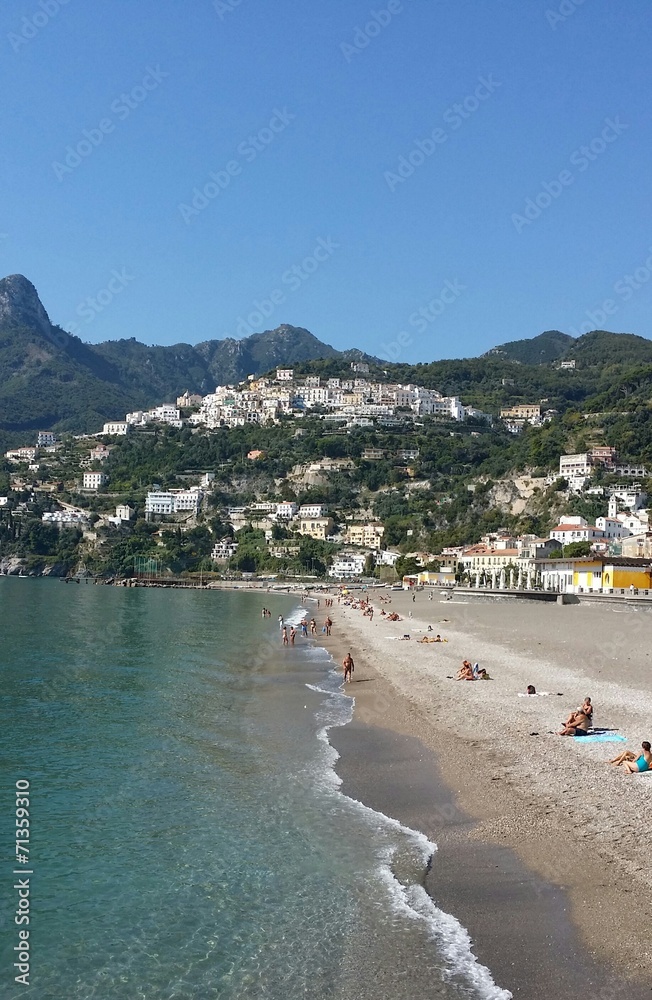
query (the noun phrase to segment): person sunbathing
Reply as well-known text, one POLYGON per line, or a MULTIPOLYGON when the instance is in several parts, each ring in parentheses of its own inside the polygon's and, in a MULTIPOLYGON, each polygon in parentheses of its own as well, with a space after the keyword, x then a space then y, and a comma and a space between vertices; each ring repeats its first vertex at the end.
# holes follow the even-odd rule
POLYGON ((649 771, 652 767, 652 759, 651 744, 647 741, 643 741, 642 746, 643 753, 637 758, 633 752, 629 751, 625 751, 609 762, 612 765, 622 767, 628 773, 643 773, 649 771))
POLYGON ((460 669, 456 678, 458 680, 464 680, 473 681, 474 679, 473 667, 469 661, 465 660, 462 665, 460 669))
POLYGON ((442 640, 436 638, 430 637, 426 635, 424 635, 421 639, 417 640, 418 642, 423 643, 434 643, 439 642, 442 640))

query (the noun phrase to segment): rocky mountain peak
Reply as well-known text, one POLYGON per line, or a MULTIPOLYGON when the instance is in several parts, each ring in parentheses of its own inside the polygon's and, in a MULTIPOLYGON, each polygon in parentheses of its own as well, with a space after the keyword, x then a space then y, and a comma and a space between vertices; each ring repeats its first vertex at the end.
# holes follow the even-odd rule
POLYGON ((35 286, 21 274, 15 274, 6 277, 0 281, 0 328, 20 326, 33 329, 46 336, 50 334, 51 324, 48 315, 40 300, 35 286))

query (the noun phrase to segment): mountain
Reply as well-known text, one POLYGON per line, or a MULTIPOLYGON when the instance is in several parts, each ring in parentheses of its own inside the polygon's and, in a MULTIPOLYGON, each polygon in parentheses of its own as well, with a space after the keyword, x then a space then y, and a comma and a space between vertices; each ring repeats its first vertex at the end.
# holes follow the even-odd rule
POLYGON ((484 354, 485 358, 495 357, 531 365, 548 364, 563 357, 575 342, 573 337, 558 331, 547 331, 533 338, 514 341, 497 346, 484 354))
POLYGON ((652 364, 652 341, 636 335, 603 331, 593 331, 582 336, 573 341, 572 347, 566 355, 575 359, 578 367, 587 368, 629 365, 652 364))
POLYGON ((286 325, 239 340, 207 341, 194 346, 182 343, 168 347, 147 346, 133 339, 107 342, 95 345, 86 344, 51 322, 33 284, 20 274, 0 279, 0 432, 24 433, 39 429, 94 431, 106 420, 122 417, 125 412, 173 399, 185 390, 206 394, 218 384, 237 382, 252 374, 259 375, 279 365, 286 365, 318 359, 365 359, 359 351, 339 352, 304 329, 286 325))
POLYGON ((558 331, 548 331, 536 337, 502 344, 481 357, 411 364, 381 362, 355 349, 340 352, 302 328, 286 325, 244 338, 207 341, 196 345, 148 346, 133 339, 90 345, 52 324, 33 284, 20 274, 0 280, 0 453, 11 442, 31 440, 38 429, 80 432, 97 431, 105 420, 120 418, 129 411, 176 399, 184 390, 206 394, 219 384, 240 382, 250 374, 260 375, 278 366, 296 365, 304 373, 339 376, 349 369, 350 360, 368 361, 376 372, 380 367, 398 380, 423 385, 495 413, 502 405, 546 399, 546 405, 561 412, 570 407, 587 411, 624 406, 623 400, 648 399, 652 390, 652 341, 635 335, 594 331, 576 339, 558 331), (575 358, 577 368, 571 372, 558 370, 557 360, 575 358))

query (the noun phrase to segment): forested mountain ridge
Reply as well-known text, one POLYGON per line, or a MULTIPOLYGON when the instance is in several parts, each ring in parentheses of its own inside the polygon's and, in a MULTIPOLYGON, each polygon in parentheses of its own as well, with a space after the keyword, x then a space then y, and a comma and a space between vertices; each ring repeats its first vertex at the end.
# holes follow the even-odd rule
POLYGON ((124 417, 125 412, 172 400, 185 390, 205 394, 219 384, 238 382, 250 374, 260 375, 277 366, 293 365, 298 372, 344 375, 353 359, 369 361, 373 377, 416 383, 454 396, 497 415, 501 406, 522 402, 541 402, 544 409, 598 411, 645 405, 652 394, 652 341, 632 335, 595 331, 575 339, 557 331, 501 345, 479 358, 437 361, 412 365, 383 362, 355 350, 340 352, 302 328, 285 325, 239 340, 228 339, 162 347, 144 345, 133 338, 88 345, 51 322, 32 283, 19 274, 0 280, 0 449, 31 437, 36 429, 97 431, 105 420, 124 417), (575 370, 560 370, 560 359, 571 358, 577 363, 575 370))

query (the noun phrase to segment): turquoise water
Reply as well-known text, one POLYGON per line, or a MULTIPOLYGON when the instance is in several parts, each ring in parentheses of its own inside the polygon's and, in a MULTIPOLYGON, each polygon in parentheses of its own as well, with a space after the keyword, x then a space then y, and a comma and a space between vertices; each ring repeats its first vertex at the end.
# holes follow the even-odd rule
POLYGON ((296 648, 282 648, 276 616, 300 617, 295 600, 271 595, 68 586, 52 581, 0 579, 1 817, 4 874, 0 997, 22 997, 26 988, 13 982, 12 949, 17 942, 12 891, 15 781, 30 780, 31 846, 31 995, 39 1000, 198 998, 269 1000, 377 998, 381 982, 383 997, 505 997, 470 954, 465 931, 433 906, 419 884, 431 847, 425 839, 342 795, 332 767, 337 757, 327 740, 329 726, 348 722, 352 709, 325 650, 298 638, 296 648), (272 619, 260 618, 263 601, 272 611, 272 619))

